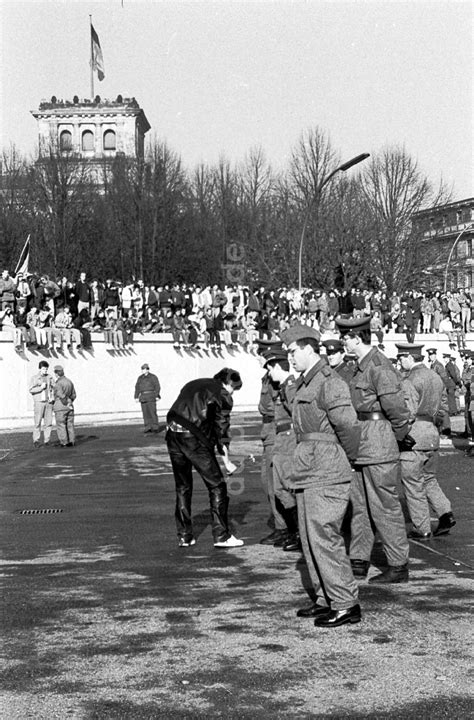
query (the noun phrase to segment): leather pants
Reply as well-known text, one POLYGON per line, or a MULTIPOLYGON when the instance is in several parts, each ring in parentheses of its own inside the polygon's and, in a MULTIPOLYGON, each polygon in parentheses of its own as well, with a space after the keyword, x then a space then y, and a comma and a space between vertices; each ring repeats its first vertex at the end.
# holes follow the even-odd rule
POLYGON ((228 502, 227 487, 214 453, 205 446, 195 437, 188 433, 180 433, 168 431, 166 435, 166 440, 174 475, 176 488, 176 502, 175 517, 178 537, 183 538, 188 542, 193 537, 192 514, 191 506, 193 485, 193 478, 192 469, 195 468, 201 476, 208 490, 211 514, 212 531, 214 542, 226 541, 231 535, 228 525, 228 502))

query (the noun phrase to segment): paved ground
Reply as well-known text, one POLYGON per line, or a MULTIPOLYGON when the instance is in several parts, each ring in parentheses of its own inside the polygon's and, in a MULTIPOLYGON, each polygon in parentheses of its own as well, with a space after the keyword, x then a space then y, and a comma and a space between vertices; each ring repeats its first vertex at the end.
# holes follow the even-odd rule
POLYGON ((295 618, 295 609, 307 603, 305 570, 300 556, 257 544, 265 530, 267 511, 259 484, 258 431, 254 416, 236 416, 234 449, 242 463, 238 477, 231 482, 231 513, 237 534, 247 542, 242 548, 223 552, 212 548, 206 496, 198 479, 194 499, 198 545, 187 550, 177 549, 173 519, 174 492, 162 436, 143 436, 139 425, 81 428, 76 449, 32 449, 30 434, 18 432, 0 434, 1 554, 3 596, 0 716, 9 720, 69 718, 93 719, 304 718, 467 718, 473 716, 472 687, 473 682, 471 618, 473 579, 473 461, 463 440, 442 447, 442 483, 452 500, 458 523, 450 535, 432 541, 428 547, 412 543, 411 581, 407 586, 377 587, 361 583, 362 624, 331 630, 317 630, 310 621, 295 618))

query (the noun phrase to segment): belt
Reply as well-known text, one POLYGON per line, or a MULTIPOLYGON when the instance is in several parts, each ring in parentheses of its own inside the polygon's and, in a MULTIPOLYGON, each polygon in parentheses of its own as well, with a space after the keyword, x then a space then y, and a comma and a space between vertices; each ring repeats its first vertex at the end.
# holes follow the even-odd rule
POLYGON ((262 417, 262 421, 265 425, 274 421, 274 417, 269 415, 263 415, 262 417))
POLYGON ((386 416, 381 412, 357 412, 357 418, 362 421, 379 420, 387 420, 386 416))
POLYGON ((420 420, 425 421, 432 423, 434 423, 434 419, 433 416, 428 415, 424 414, 417 414, 416 416, 416 420, 420 420))
POLYGON ((288 431, 292 429, 293 425, 291 422, 286 422, 284 423, 280 423, 276 425, 276 432, 277 434, 288 431))
POLYGON ((296 439, 298 443, 305 441, 317 441, 331 443, 338 443, 337 438, 326 433, 318 432, 310 432, 308 433, 296 433, 296 439))
POLYGON ((193 434, 188 430, 184 428, 184 427, 173 421, 171 423, 166 426, 166 430, 174 433, 179 434, 182 436, 190 436, 193 434))

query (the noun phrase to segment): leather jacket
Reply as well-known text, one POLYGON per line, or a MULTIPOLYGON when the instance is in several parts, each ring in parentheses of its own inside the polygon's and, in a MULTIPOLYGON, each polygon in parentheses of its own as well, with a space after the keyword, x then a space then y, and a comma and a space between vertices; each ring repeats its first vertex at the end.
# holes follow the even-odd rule
POLYGON ((188 383, 182 388, 178 397, 167 414, 167 423, 176 422, 190 432, 206 446, 212 450, 217 447, 218 452, 222 454, 223 446, 230 446, 230 415, 233 405, 232 397, 219 381, 209 378, 201 378, 188 383))

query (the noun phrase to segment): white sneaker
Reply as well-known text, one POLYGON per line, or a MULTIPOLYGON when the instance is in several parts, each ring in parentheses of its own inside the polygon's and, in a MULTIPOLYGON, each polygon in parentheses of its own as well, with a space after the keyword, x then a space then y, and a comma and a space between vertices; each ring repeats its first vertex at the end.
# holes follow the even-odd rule
POLYGON ((214 547, 223 548, 227 548, 240 547, 244 545, 244 541, 236 538, 232 535, 225 541, 214 542, 214 547))
POLYGON ((188 543, 184 538, 180 538, 179 541, 179 547, 188 547, 192 546, 196 544, 196 542, 195 538, 192 538, 188 543))

